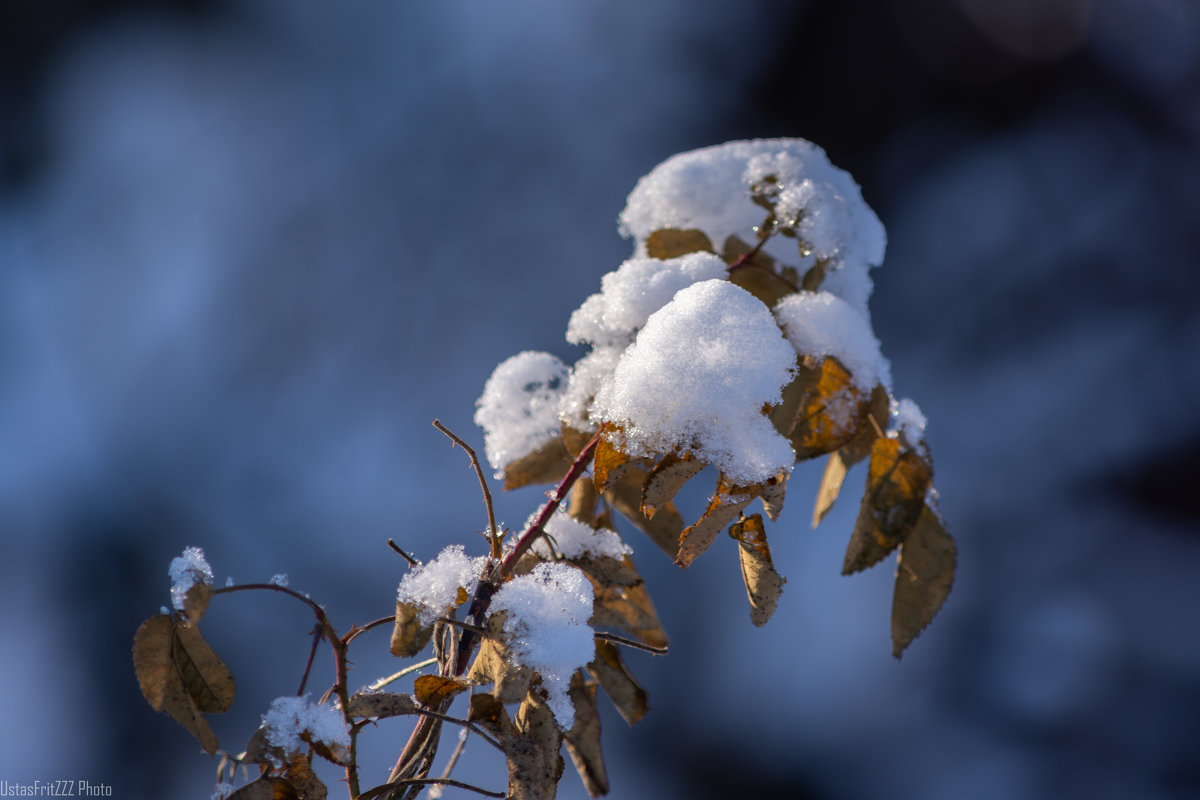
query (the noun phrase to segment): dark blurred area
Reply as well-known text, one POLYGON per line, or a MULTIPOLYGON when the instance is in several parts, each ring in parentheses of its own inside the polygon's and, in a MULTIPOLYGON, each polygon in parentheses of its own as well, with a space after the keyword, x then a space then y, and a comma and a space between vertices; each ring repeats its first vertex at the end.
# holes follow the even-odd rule
MULTIPOLYGON (((630 251, 613 222, 637 179, 673 153, 742 137, 805 136, 856 178, 890 235, 870 307, 898 389, 927 414, 943 510, 960 545, 958 582, 944 611, 898 664, 889 656, 890 565, 847 579, 838 574, 856 508, 849 498, 814 532, 807 526, 820 468, 796 470, 785 515, 771 530, 775 561, 790 583, 768 627, 751 627, 730 541, 683 574, 636 533, 628 532, 673 643, 669 658, 628 657, 651 696, 652 713, 632 730, 606 708, 605 739, 615 798, 1197 798, 1200 790, 1200 343, 1200 7, 1190 0, 874 0, 794 2, 355 3, 72 0, 0 4, 0 593, 5 603, 0 781, 91 780, 124 798, 209 797, 215 767, 187 734, 140 699, 129 656, 135 627, 168 601, 167 563, 187 545, 203 546, 220 583, 264 581, 279 572, 324 604, 342 629, 390 613, 404 564, 383 545, 389 536, 424 559, 454 540, 471 544, 485 523, 475 478, 429 422, 436 417, 479 447, 472 405, 496 362, 525 348, 579 356, 562 338, 569 314, 630 251)), ((296 691, 312 621, 287 598, 236 595, 213 602, 204 629, 240 681, 235 710, 213 724, 224 745, 237 752, 273 697, 296 691)), ((366 780, 383 779, 407 731, 385 725, 365 735, 366 780)), ((396 669, 383 635, 359 639, 358 685, 396 669)), ((502 519, 518 526, 541 498, 527 489, 496 499, 502 519)), ((462 777, 503 785, 493 759, 462 777)), ((586 797, 576 777, 565 776, 559 797, 586 797)))

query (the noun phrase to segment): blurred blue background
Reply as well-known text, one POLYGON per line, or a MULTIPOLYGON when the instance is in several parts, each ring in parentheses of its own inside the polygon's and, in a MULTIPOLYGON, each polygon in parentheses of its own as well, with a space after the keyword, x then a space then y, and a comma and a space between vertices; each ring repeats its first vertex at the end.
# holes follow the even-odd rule
MULTIPOLYGON (((168 600, 167 563, 187 545, 203 546, 218 577, 253 583, 284 571, 344 628, 390 613, 403 563, 383 545, 389 535, 424 559, 452 541, 473 542, 485 523, 475 478, 429 423, 435 417, 480 447, 472 405, 496 362, 525 348, 579 356, 562 338, 569 314, 630 251, 614 222, 637 178, 673 153, 741 137, 805 136, 856 177, 890 234, 871 309, 899 391, 927 413, 943 509, 961 548, 957 585, 943 613, 898 664, 889 655, 890 564, 848 579, 838 575, 862 477, 818 531, 807 526, 820 466, 798 470, 782 520, 770 529, 776 562, 789 580, 778 613, 764 630, 750 626, 733 545, 725 539, 686 573, 629 531, 674 647, 670 657, 627 656, 651 696, 652 713, 631 731, 605 707, 605 743, 616 798, 1200 798, 1200 317, 1200 7, 1188 0, 855 0, 851 2, 532 0, 314 4, 292 0, 9 0, 0 7, 0 592, 5 610, 0 685, 0 780, 73 779, 110 784, 115 798, 209 797, 215 768, 187 733, 141 701, 129 658, 133 630, 168 600)), ((213 723, 224 745, 238 752, 272 697, 296 691, 312 619, 288 597, 220 597, 206 616, 205 632, 240 680, 235 710, 213 723)), ((408 730, 398 721, 364 735, 365 786, 383 780, 408 730)), ((383 631, 358 640, 354 686, 395 670, 383 631)), ((476 745, 461 776, 502 787, 500 762, 476 745)), ((499 517, 518 526, 540 498, 535 488, 498 498, 499 517)), ((324 650, 311 686, 318 694, 331 678, 324 650)), ((565 775, 559 797, 586 797, 576 776, 565 775)))

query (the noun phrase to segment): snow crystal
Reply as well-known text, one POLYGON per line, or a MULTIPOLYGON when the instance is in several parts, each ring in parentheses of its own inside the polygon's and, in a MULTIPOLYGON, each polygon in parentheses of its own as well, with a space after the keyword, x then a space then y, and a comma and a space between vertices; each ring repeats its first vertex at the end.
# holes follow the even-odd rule
POLYGON ((232 784, 225 782, 217 783, 214 790, 209 800, 223 800, 233 793, 234 787, 232 784))
POLYGON ((611 377, 624 350, 623 345, 618 347, 598 347, 588 354, 579 359, 571 369, 567 385, 562 397, 559 410, 561 420, 575 430, 584 432, 593 431, 597 426, 591 419, 591 406, 594 397, 603 383, 611 377))
POLYGON ((469 595, 473 593, 479 578, 489 561, 488 556, 468 557, 462 544, 453 544, 442 550, 437 557, 427 564, 415 568, 405 575, 398 586, 398 601, 416 604, 420 609, 419 618, 422 625, 430 625, 456 603, 460 588, 469 595))
POLYGON ((796 352, 802 355, 836 357, 850 372, 856 385, 868 393, 878 382, 889 388, 891 383, 890 365, 880 352, 880 345, 871 328, 870 320, 844 300, 826 291, 816 292, 801 292, 784 297, 775 307, 775 315, 796 352))
POLYGON ((927 423, 927 419, 915 402, 907 398, 893 402, 891 413, 893 419, 891 427, 898 435, 903 436, 905 442, 911 447, 916 448, 923 437, 927 423))
POLYGON ((573 344, 628 345, 650 315, 669 302, 678 291, 699 281, 725 277, 727 265, 716 255, 703 251, 665 260, 641 258, 627 260, 616 270, 608 273, 601 279, 601 292, 590 296, 572 315, 568 325, 567 340, 573 344))
POLYGON ((591 584, 579 569, 565 564, 541 563, 526 575, 516 577, 504 584, 494 596, 491 609, 508 612, 504 630, 515 661, 537 671, 549 696, 548 705, 560 727, 567 731, 574 723, 574 709, 568 694, 569 681, 575 670, 589 663, 595 655, 593 632, 587 623, 592 614, 594 597, 591 584))
POLYGON ((633 456, 689 451, 717 467, 736 483, 757 483, 792 465, 795 456, 787 440, 779 435, 761 408, 781 401, 781 390, 793 373, 796 355, 769 312, 756 297, 728 281, 711 279, 681 290, 670 303, 651 316, 634 344, 625 351, 610 381, 601 388, 594 401, 597 415, 622 427, 617 443, 633 456))
POLYGON ((235 584, 234 580, 232 576, 228 576, 225 583, 225 587, 233 587, 235 584))
MULTIPOLYGON (((632 549, 624 543, 615 531, 605 528, 595 529, 585 523, 575 519, 560 509, 551 518, 545 526, 545 532, 551 536, 558 551, 565 558, 579 558, 589 556, 607 556, 619 559, 632 553, 632 549)), ((533 551, 544 558, 550 558, 550 547, 544 538, 539 538, 533 546, 533 551)), ((535 512, 526 523, 527 530, 540 512, 535 512)))
POLYGON ((262 718, 262 724, 268 743, 289 753, 300 751, 307 747, 301 735, 307 733, 311 741, 318 741, 331 746, 335 745, 350 746, 349 729, 341 713, 333 706, 317 706, 307 695, 303 697, 291 696, 279 697, 273 701, 268 711, 262 718))
POLYGON ((703 230, 718 250, 732 234, 749 243, 754 240, 755 228, 765 221, 766 211, 752 201, 749 185, 771 174, 778 178, 777 212, 800 217, 796 230, 811 251, 802 255, 793 239, 774 235, 763 247, 778 262, 805 270, 819 257, 835 262, 823 286, 865 312, 872 285, 867 270, 882 263, 886 242, 884 230, 876 215, 863 201, 859 187, 847 173, 831 165, 822 149, 800 138, 732 142, 673 156, 639 180, 618 220, 622 234, 635 239, 635 255, 646 256, 646 238, 660 228, 695 228, 703 230))
POLYGON ((273 575, 269 582, 272 585, 283 587, 287 587, 289 584, 289 579, 287 574, 283 573, 280 573, 273 575))
POLYGON ((496 367, 476 403, 475 423, 484 430, 486 456, 500 478, 505 467, 541 447, 558 435, 561 429, 558 410, 568 374, 567 366, 554 355, 545 352, 525 351, 509 358, 496 367))
POLYGON ((212 585, 214 577, 212 569, 206 560, 202 549, 197 547, 187 547, 180 556, 173 559, 169 566, 168 574, 172 581, 171 592, 172 604, 175 609, 182 611, 184 607, 184 600, 189 589, 197 583, 205 583, 212 585))

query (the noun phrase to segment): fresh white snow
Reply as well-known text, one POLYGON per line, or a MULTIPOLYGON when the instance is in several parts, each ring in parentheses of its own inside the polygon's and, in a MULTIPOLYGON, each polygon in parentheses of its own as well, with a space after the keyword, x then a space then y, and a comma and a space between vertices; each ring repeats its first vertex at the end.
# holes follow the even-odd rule
POLYGON ((303 750, 308 746, 301 737, 306 733, 312 741, 318 741, 330 746, 339 745, 348 747, 350 743, 349 729, 340 711, 334 707, 317 705, 307 695, 302 697, 296 696, 286 696, 275 699, 262 719, 262 723, 268 743, 289 753, 303 750))
POLYGON ((490 464, 502 476, 504 468, 520 458, 533 452, 554 438, 561 430, 558 411, 568 375, 568 368, 561 360, 548 352, 524 351, 500 363, 493 372, 476 404, 475 422, 485 432, 485 451, 490 464))
MULTIPOLYGON (((550 519, 544 528, 545 532, 552 537, 557 550, 564 558, 574 558, 607 556, 619 559, 632 553, 632 549, 624 543, 617 532, 606 528, 594 529, 589 525, 573 518, 560 508, 550 519)), ((533 546, 534 552, 545 558, 550 557, 550 547, 544 538, 539 538, 533 546)), ((535 512, 526 523, 527 529, 540 512, 535 512)))
POLYGON ((774 312, 787 337, 798 354, 821 357, 834 356, 849 370, 855 383, 861 389, 869 393, 878 382, 891 387, 890 365, 880 352, 880 345, 871 328, 869 319, 845 301, 828 292, 802 292, 784 297, 776 306, 774 312))
POLYGON ((461 588, 468 596, 473 593, 480 577, 489 562, 489 556, 468 557, 462 544, 452 544, 441 551, 437 557, 428 563, 414 568, 403 577, 398 588, 398 598, 400 602, 412 603, 420 608, 419 619, 422 625, 430 625, 456 603, 461 588))
POLYGON ((168 574, 172 582, 171 591, 172 604, 175 609, 182 611, 187 592, 197 583, 213 584, 214 576, 211 567, 206 560, 202 549, 198 547, 187 547, 179 557, 175 557, 169 564, 168 574))

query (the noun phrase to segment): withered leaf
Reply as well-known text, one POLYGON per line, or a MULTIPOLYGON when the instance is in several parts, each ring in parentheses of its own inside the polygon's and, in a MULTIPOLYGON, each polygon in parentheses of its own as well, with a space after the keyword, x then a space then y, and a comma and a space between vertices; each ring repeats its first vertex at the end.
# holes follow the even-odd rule
POLYGON ((597 706, 597 685, 593 683, 584 683, 577 671, 570 684, 569 695, 573 704, 575 716, 573 727, 564 734, 567 750, 590 797, 597 798, 608 793, 609 783, 601 746, 601 723, 597 706))
POLYGON ((622 586, 633 586, 643 582, 640 574, 629 556, 624 556, 619 559, 611 556, 581 556, 564 560, 568 563, 575 565, 598 584, 605 587, 622 586))
POLYGON ((219 744, 209 725, 200 712, 186 685, 175 660, 175 640, 177 625, 171 615, 159 614, 145 621, 139 628, 135 636, 133 654, 135 669, 143 695, 154 709, 165 713, 194 735, 209 755, 215 754, 219 744))
POLYGON ((869 406, 869 398, 853 384, 850 372, 832 355, 820 360, 813 371, 804 373, 803 395, 790 436, 798 462, 832 452, 849 443, 858 434, 869 406))
POLYGON ((397 600, 394 625, 390 643, 390 653, 396 657, 409 658, 415 656, 428 644, 432 636, 433 626, 422 624, 419 618, 420 608, 415 604, 397 600))
POLYGON ((411 695, 398 693, 374 692, 358 692, 349 698, 348 711, 351 716, 359 718, 384 718, 414 714, 418 713, 418 708, 414 699, 411 695))
POLYGON ((894 657, 899 658, 907 647, 931 621, 943 605, 952 588, 956 567, 957 547, 937 512, 925 504, 915 526, 902 544, 895 582, 892 611, 891 630, 894 657))
POLYGON ((841 490, 848 468, 841 449, 829 455, 819 488, 812 518, 812 527, 816 528, 832 508, 841 490))
POLYGON ((638 468, 629 470, 604 493, 604 497, 612 506, 618 512, 644 533, 669 556, 674 557, 678 550, 679 537, 684 528, 683 521, 672 500, 660 506, 653 519, 646 518, 640 511, 643 484, 645 472, 638 468))
POLYGON ((173 647, 173 656, 185 687, 200 711, 210 713, 226 712, 231 706, 235 695, 235 685, 231 671, 204 640, 197 627, 176 625, 173 647))
POLYGON ((288 755, 282 748, 272 745, 267 738, 265 727, 258 727, 252 735, 240 759, 244 762, 272 766, 286 762, 288 755))
POLYGON ((871 394, 867 411, 859 430, 852 440, 829 456, 822 478, 813 512, 812 525, 815 529, 832 508, 839 495, 849 468, 869 455, 875 440, 879 438, 887 427, 890 399, 887 390, 881 385, 877 385, 871 394))
MULTIPOLYGON (((830 265, 830 260, 818 258, 810 269, 806 271, 800 285, 803 290, 815 292, 818 291, 828 273, 830 265)), ((802 257, 805 255, 804 251, 807 247, 806 243, 800 242, 799 245, 802 257)))
POLYGON ((763 626, 775 611, 785 581, 774 568, 761 515, 755 514, 734 523, 728 532, 739 544, 739 555, 742 573, 750 604, 752 622, 757 626, 763 626))
POLYGON ((646 242, 647 253, 651 258, 664 259, 670 259, 690 253, 703 251, 714 252, 713 244, 703 231, 696 229, 677 229, 669 228, 657 230, 651 233, 646 242))
MULTIPOLYGON (((797 291, 796 285, 781 275, 777 269, 773 258, 761 250, 736 269, 730 271, 729 280, 757 297, 769 308, 774 308, 780 299, 797 291)), ((731 236, 725 241, 722 257, 732 267, 753 248, 735 236, 731 236)))
POLYGON ((644 583, 628 586, 605 587, 593 581, 594 597, 592 624, 594 628, 615 628, 626 632, 650 646, 662 648, 668 646, 668 640, 644 583))
POLYGON ((706 510, 697 522, 683 531, 679 539, 679 548, 674 562, 684 568, 688 567, 695 559, 709 548, 724 527, 739 516, 742 510, 756 497, 762 494, 763 485, 739 486, 732 484, 723 473, 719 477, 716 490, 710 501, 706 510))
POLYGON ((311 761, 307 754, 299 754, 289 762, 285 771, 286 780, 294 789, 300 800, 326 800, 328 796, 328 789, 315 773, 312 767, 311 761))
POLYGON ((646 715, 649 709, 647 693, 636 681, 625 665, 617 648, 610 643, 600 640, 596 640, 596 656, 587 666, 588 672, 597 680, 621 715, 629 725, 633 725, 646 715))
POLYGON ((782 511, 784 503, 789 473, 785 470, 763 483, 760 498, 769 519, 775 521, 782 511))
POLYGON ((504 467, 504 490, 511 490, 534 484, 555 483, 561 478, 570 464, 572 459, 568 453, 562 437, 555 437, 541 447, 504 467))
POLYGON ((641 511, 646 518, 653 518, 660 507, 671 501, 686 482, 705 467, 707 463, 688 454, 681 456, 667 454, 656 464, 646 476, 642 491, 641 511))
POLYGON ((594 432, 587 432, 578 430, 564 423, 561 434, 564 445, 572 460, 582 451, 594 435, 594 432))
POLYGON ((228 796, 227 800, 302 800, 290 783, 282 778, 271 776, 263 776, 237 790, 228 796))
POLYGON ((901 543, 916 524, 925 503, 925 497, 932 481, 932 466, 921 454, 901 444, 900 439, 885 437, 876 440, 872 448, 866 487, 856 524, 844 561, 843 574, 851 574, 876 564, 901 543))
POLYGON ((568 496, 567 512, 570 517, 593 527, 597 527, 596 508, 599 497, 598 493, 593 482, 586 480, 577 480, 568 496))
POLYGON ((469 699, 469 708, 467 717, 468 721, 486 723, 493 726, 499 724, 500 717, 506 717, 506 713, 502 702, 495 696, 489 693, 475 693, 469 699))
POLYGON ((771 410, 770 414, 774 427, 784 437, 790 439, 810 384, 816 380, 816 360, 810 357, 798 356, 795 367, 795 376, 782 390, 781 402, 771 410))
POLYGON ((467 675, 468 681, 473 684, 494 684, 493 694, 503 702, 518 702, 526 695, 536 674, 531 668, 515 665, 504 642, 503 631, 506 613, 501 611, 490 615, 487 626, 488 634, 483 640, 467 675))
POLYGON ((414 695, 418 703, 427 708, 436 708, 445 700, 455 696, 468 688, 468 684, 453 678, 436 675, 423 675, 416 678, 414 682, 414 695))
POLYGON ((183 601, 183 610, 189 625, 195 626, 202 617, 212 596, 213 586, 205 581, 197 581, 186 591, 183 601))
POLYGON ((601 429, 603 434, 598 443, 594 455, 592 468, 594 485, 598 491, 603 493, 607 489, 628 470, 643 463, 645 459, 634 459, 610 441, 608 433, 617 431, 617 428, 606 422, 601 429))
POLYGON ((563 737, 548 706, 531 692, 522 703, 514 720, 515 734, 500 740, 505 752, 508 771, 508 797, 512 800, 553 800, 565 765, 559 751, 563 737))

